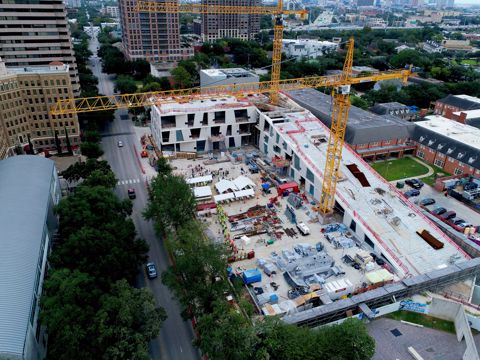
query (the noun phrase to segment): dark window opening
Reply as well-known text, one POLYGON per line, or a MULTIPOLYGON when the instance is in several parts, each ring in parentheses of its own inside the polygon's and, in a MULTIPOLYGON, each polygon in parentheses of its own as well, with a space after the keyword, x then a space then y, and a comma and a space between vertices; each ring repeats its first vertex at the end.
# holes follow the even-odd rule
POLYGON ((195 139, 199 138, 200 136, 201 129, 199 128, 195 128, 197 129, 190 129, 190 138, 195 139))
POLYGON ((189 126, 193 126, 194 124, 195 114, 188 114, 188 120, 187 125, 189 126))

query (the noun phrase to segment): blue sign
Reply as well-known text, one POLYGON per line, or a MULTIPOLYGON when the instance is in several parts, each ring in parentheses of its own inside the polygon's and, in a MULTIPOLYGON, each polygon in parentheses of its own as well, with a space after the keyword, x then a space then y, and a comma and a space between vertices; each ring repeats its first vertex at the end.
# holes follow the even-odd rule
POLYGON ((400 305, 399 310, 412 311, 412 312, 423 313, 428 313, 428 304, 418 303, 411 300, 404 300, 400 302, 400 305))

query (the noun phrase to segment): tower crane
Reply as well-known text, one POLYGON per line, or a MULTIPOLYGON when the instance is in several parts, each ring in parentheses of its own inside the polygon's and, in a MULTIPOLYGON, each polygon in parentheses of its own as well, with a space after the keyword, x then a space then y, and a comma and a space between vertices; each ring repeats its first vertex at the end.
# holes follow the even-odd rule
POLYGON ((402 79, 404 84, 412 74, 412 68, 361 76, 352 76, 354 41, 352 37, 347 44, 347 53, 342 73, 338 75, 328 76, 316 76, 301 78, 248 83, 223 85, 200 88, 181 89, 165 91, 101 96, 82 98, 72 98, 60 100, 50 109, 52 115, 122 109, 149 106, 171 102, 187 102, 192 100, 204 98, 221 97, 226 95, 243 97, 248 95, 265 93, 278 95, 280 91, 286 91, 324 87, 332 88, 332 94, 333 100, 331 129, 327 149, 325 168, 322 185, 322 193, 318 209, 324 216, 332 212, 335 200, 335 192, 338 179, 350 103, 350 86, 356 84, 395 79, 402 79))
MULTIPOLYGON (((275 15, 274 24, 274 33, 272 59, 271 79, 276 85, 276 81, 280 79, 283 31, 284 30, 283 21, 283 15, 291 15, 289 14, 299 15, 301 19, 307 19, 308 11, 304 9, 296 10, 289 10, 283 9, 283 0, 278 0, 277 6, 240 6, 218 5, 212 5, 197 3, 181 3, 169 0, 164 2, 151 1, 145 0, 138 0, 134 11, 141 12, 178 13, 211 14, 230 14, 271 15, 275 15)), ((278 105, 278 93, 279 89, 276 91, 271 92, 271 102, 278 105)))

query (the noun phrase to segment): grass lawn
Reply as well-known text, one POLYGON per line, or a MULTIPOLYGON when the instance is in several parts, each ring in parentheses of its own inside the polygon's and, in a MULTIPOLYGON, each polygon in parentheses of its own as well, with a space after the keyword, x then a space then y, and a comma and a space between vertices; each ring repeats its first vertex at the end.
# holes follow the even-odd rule
POLYGON ((476 65, 480 63, 475 59, 465 59, 461 61, 461 64, 466 65, 476 65))
POLYGON ((451 174, 448 173, 442 169, 435 167, 437 166, 432 166, 432 167, 434 170, 434 174, 431 175, 427 177, 421 179, 423 182, 431 186, 432 186, 435 184, 436 176, 437 174, 441 174, 442 177, 446 176, 450 176, 451 174))
POLYGON ((454 323, 450 321, 434 318, 430 316, 418 313, 406 311, 399 311, 385 315, 385 317, 396 320, 402 320, 410 322, 421 325, 425 327, 431 328, 455 334, 455 330, 454 323))
POLYGON ((379 162, 370 163, 371 166, 383 177, 388 181, 392 181, 401 179, 406 178, 418 176, 428 173, 428 168, 418 163, 414 160, 409 157, 405 157, 400 159, 395 159, 379 162))

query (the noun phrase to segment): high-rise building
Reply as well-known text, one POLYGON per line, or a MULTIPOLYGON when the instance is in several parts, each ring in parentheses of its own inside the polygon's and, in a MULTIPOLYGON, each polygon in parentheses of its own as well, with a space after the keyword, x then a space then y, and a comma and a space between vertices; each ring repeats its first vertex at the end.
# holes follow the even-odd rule
POLYGON ((65 6, 62 0, 11 0, 7 1, 0 1, 0 55, 8 67, 46 66, 55 60, 69 65, 72 87, 76 97, 80 92, 80 84, 66 14, 65 6))
MULTIPOLYGON (((202 37, 204 41, 210 41, 223 38, 238 38, 244 40, 251 40, 260 30, 260 15, 216 14, 204 14, 202 17, 202 37)), ((247 6, 260 6, 260 0, 202 0, 202 4, 214 6, 221 6, 219 5, 246 7, 247 6)))
POLYGON ((374 0, 357 0, 357 6, 361 7, 362 6, 374 6, 374 0))
POLYGON ((59 62, 53 62, 46 66, 11 68, 6 68, 0 58, 0 139, 0 159, 6 155, 2 149, 2 143, 6 142, 10 153, 17 147, 22 148, 28 144, 28 137, 30 137, 33 147, 38 150, 43 149, 47 150, 55 148, 55 131, 64 150, 66 147, 66 139, 65 130, 67 131, 71 145, 75 147, 80 144, 77 114, 51 115, 49 109, 57 100, 74 97, 69 72, 69 66, 59 62))
POLYGON ((119 6, 122 31, 122 43, 125 55, 129 60, 144 59, 153 62, 177 61, 193 56, 193 48, 184 48, 180 46, 179 14, 153 13, 140 13, 135 11, 136 0, 119 0, 119 6))

